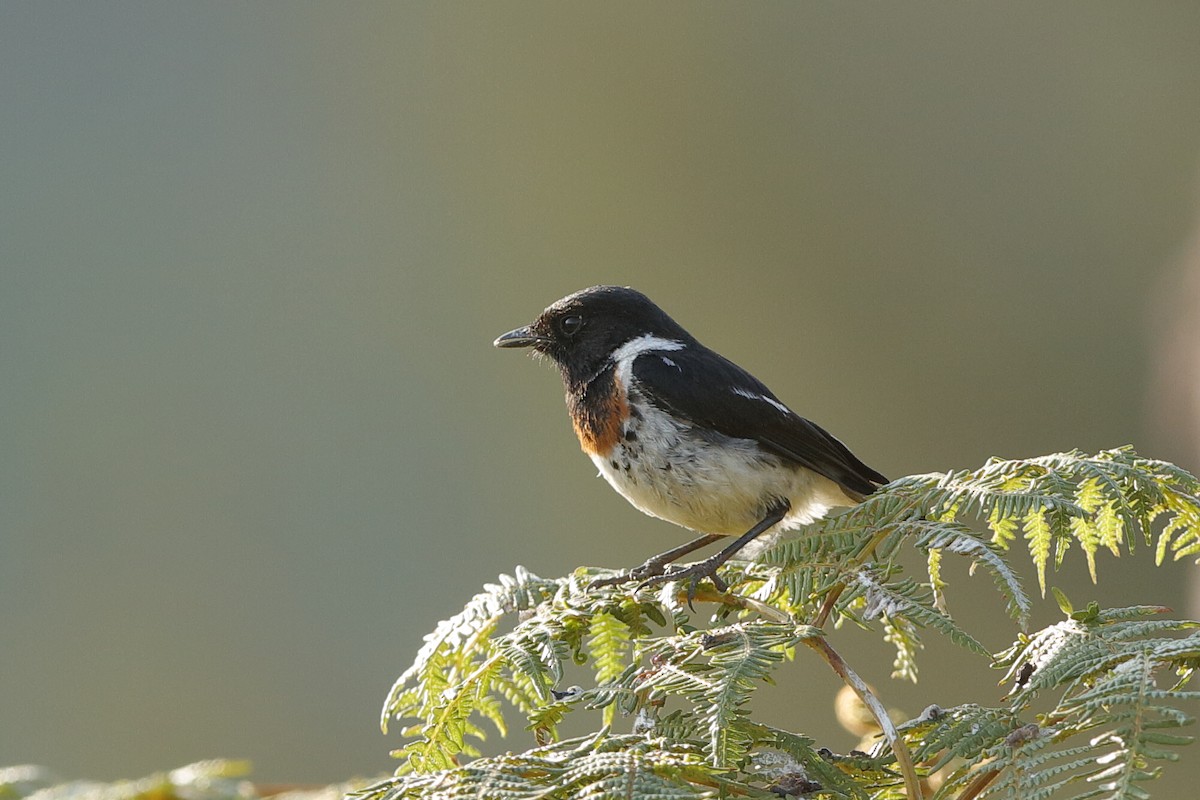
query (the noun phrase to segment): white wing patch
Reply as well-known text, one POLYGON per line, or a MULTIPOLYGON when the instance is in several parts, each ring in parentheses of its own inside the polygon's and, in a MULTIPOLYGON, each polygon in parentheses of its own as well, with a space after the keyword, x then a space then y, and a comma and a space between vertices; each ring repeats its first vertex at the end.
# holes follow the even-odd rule
POLYGON ((749 391, 739 387, 732 388, 733 393, 751 400, 768 403, 782 413, 790 415, 792 413, 788 407, 776 400, 770 397, 749 391))

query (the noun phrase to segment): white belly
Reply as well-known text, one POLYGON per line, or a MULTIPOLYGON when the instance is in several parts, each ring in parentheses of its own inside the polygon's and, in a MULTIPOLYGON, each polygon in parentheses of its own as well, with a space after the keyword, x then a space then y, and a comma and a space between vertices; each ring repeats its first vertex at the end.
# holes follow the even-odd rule
POLYGON ((732 535, 744 533, 765 517, 768 509, 780 499, 788 499, 792 511, 775 529, 781 530, 807 523, 824 515, 832 507, 854 504, 834 482, 810 470, 792 464, 764 451, 754 441, 699 433, 648 404, 639 403, 634 406, 641 418, 631 417, 625 428, 634 435, 621 441, 608 456, 590 455, 603 477, 638 510, 701 533, 732 535))

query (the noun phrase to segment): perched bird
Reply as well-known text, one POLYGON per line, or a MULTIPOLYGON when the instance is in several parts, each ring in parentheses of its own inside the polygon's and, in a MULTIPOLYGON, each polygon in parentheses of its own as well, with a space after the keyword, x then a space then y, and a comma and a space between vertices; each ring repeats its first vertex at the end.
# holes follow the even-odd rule
POLYGON ((499 336, 493 345, 504 348, 530 348, 552 360, 559 368, 566 391, 566 403, 580 444, 612 487, 642 512, 699 532, 703 536, 651 558, 621 578, 600 582, 613 583, 629 578, 651 584, 670 580, 711 578, 720 590, 726 588, 715 572, 732 555, 769 529, 783 530, 815 520, 834 507, 854 505, 888 480, 854 456, 845 445, 815 424, 793 412, 751 374, 699 342, 642 293, 625 287, 595 286, 568 296, 547 307, 532 323, 499 336), (738 538, 710 558, 686 567, 666 568, 671 561, 732 534, 738 538))

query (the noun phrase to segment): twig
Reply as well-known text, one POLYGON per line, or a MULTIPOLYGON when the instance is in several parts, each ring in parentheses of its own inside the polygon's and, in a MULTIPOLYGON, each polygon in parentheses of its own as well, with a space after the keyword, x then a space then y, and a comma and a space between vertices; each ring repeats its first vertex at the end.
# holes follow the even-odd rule
MULTIPOLYGON (((752 610, 773 622, 786 624, 792 622, 791 617, 781 610, 750 597, 738 595, 731 592, 719 592, 713 589, 700 588, 693 595, 693 600, 705 602, 712 602, 752 610)), ((681 592, 679 596, 680 600, 684 599, 685 593, 681 592)))
MULTIPOLYGON (((893 522, 884 526, 882 530, 877 531, 860 549, 851 563, 861 564, 874 553, 876 548, 894 531, 897 522, 893 522)), ((827 594, 824 602, 812 624, 816 627, 820 628, 824 626, 834 609, 836 602, 846 587, 846 583, 838 583, 831 588, 827 594)), ((916 502, 912 501, 902 510, 906 512, 916 507, 916 502)))
POLYGON ((819 612, 813 622, 814 626, 820 628, 824 626, 833 610, 837 600, 846 587, 846 583, 838 583, 827 593, 826 598, 819 612))
POLYGON ((993 768, 977 775, 970 783, 965 790, 959 797, 958 800, 972 800, 978 796, 999 774, 1001 770, 993 768))
POLYGON ((867 685, 828 643, 823 636, 815 635, 801 639, 805 644, 819 653, 846 684, 851 687, 871 713, 880 727, 892 750, 903 777, 909 800, 920 800, 924 797, 914 763, 908 750, 882 704, 867 685))

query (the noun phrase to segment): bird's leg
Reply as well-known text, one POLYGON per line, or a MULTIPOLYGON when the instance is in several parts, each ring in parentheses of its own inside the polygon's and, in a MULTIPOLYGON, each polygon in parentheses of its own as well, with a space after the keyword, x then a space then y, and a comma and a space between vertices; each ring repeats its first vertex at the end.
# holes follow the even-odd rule
POLYGON ((628 581, 643 581, 664 574, 666 565, 679 558, 725 537, 715 534, 706 534, 648 559, 641 565, 633 568, 626 573, 610 578, 599 579, 591 583, 589 587, 595 587, 618 584, 628 581))
POLYGON ((771 506, 765 517, 733 542, 709 558, 687 566, 663 572, 643 580, 638 588, 684 579, 690 579, 689 598, 692 596, 699 581, 706 577, 712 578, 718 589, 723 591, 724 583, 716 574, 716 570, 741 549, 760 535, 781 521, 790 509, 790 502, 784 499, 771 506))

